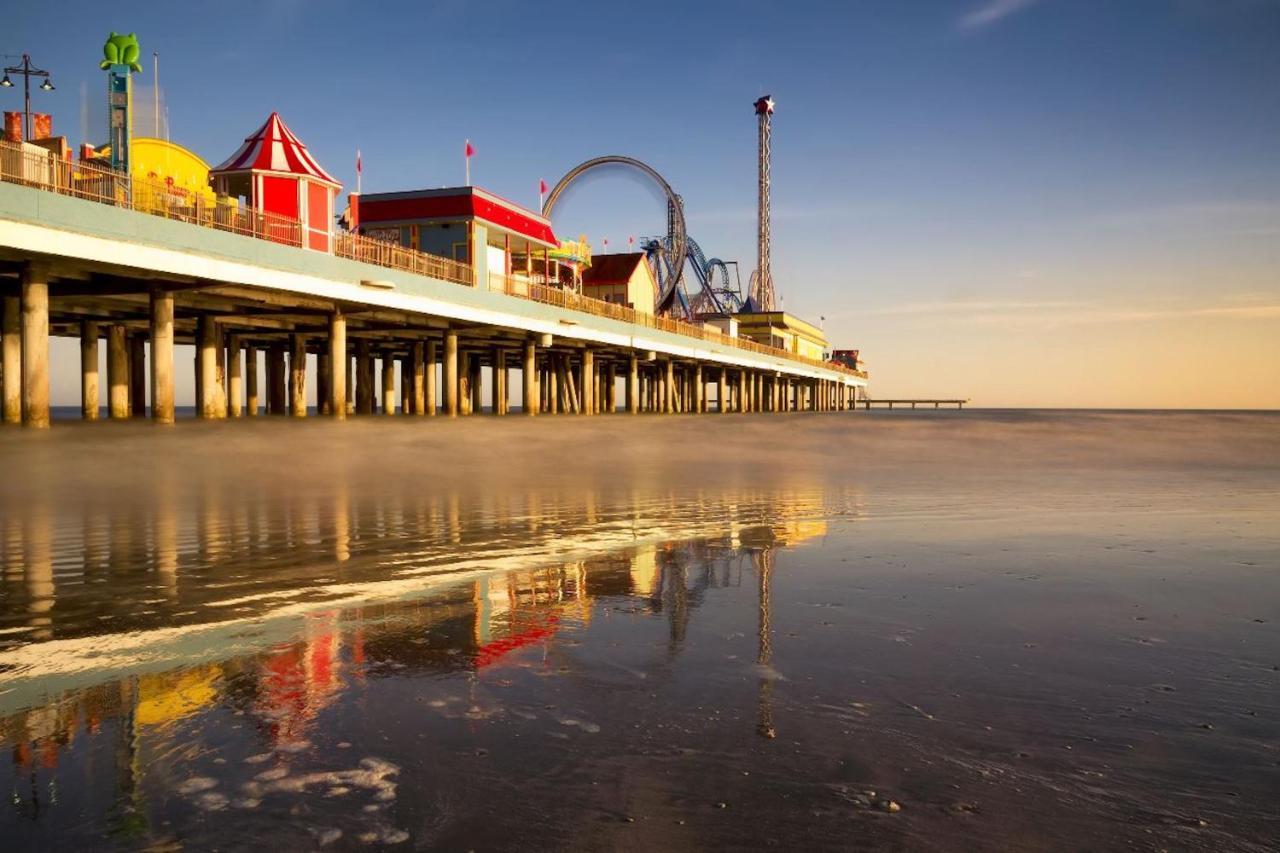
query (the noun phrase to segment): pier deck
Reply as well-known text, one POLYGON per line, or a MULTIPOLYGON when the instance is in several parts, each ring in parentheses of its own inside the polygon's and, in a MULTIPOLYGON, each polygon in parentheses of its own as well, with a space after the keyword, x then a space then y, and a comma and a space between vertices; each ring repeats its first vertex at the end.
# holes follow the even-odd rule
POLYGON ((964 405, 971 402, 967 399, 875 399, 865 398, 857 401, 857 404, 863 406, 867 410, 877 407, 892 409, 896 406, 908 406, 912 409, 916 409, 918 405, 931 406, 936 409, 945 406, 954 406, 958 409, 963 409, 964 405))

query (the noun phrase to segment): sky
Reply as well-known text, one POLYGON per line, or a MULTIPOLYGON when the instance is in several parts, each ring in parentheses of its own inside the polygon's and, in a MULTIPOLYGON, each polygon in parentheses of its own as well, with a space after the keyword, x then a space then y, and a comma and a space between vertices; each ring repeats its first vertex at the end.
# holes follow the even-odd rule
MULTIPOLYGON (((351 4, 318 0, 220 2, 199 18, 184 3, 59 4, 59 15, 30 3, 7 10, 0 53, 30 53, 59 88, 33 97, 35 108, 54 113, 54 132, 99 142, 106 121, 100 48, 109 31, 137 32, 146 66, 136 85, 151 86, 153 50, 157 52, 171 138, 216 164, 275 109, 328 169, 351 187, 360 149, 365 193, 460 184, 465 138, 474 144, 472 183, 536 208, 538 180, 552 184, 577 163, 602 154, 629 154, 655 167, 683 197, 690 233, 709 256, 738 261, 744 285, 755 259, 756 132, 752 101, 770 93, 778 104, 773 127, 773 275, 786 310, 822 324, 834 347, 861 349, 875 397, 964 396, 983 406, 1280 408, 1280 0, 878 0, 672 3, 462 2, 351 4)), ((575 185, 558 206, 553 221, 560 236, 586 235, 598 251, 665 230, 665 203, 640 177, 616 170, 575 185)), ((76 400, 74 359, 54 379, 54 403, 76 400)), ((3 109, 21 109, 20 88, 0 91, 3 109)))

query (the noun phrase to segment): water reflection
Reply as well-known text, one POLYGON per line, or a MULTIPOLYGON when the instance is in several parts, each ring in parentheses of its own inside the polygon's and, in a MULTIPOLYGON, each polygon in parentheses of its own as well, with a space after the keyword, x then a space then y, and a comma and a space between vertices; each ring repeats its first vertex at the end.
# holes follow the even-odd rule
MULTIPOLYGON (((172 807, 172 760, 202 755, 215 747, 197 733, 229 715, 241 722, 224 732, 248 758, 274 767, 279 756, 306 753, 324 734, 323 720, 357 703, 370 679, 452 679, 467 686, 463 693, 432 701, 440 716, 481 721, 506 709, 481 697, 487 675, 512 665, 551 667, 557 643, 576 645, 596 620, 631 618, 666 620, 666 657, 681 655, 691 621, 717 589, 758 586, 759 733, 773 738, 769 581, 776 549, 825 533, 827 516, 859 505, 856 494, 797 490, 722 495, 532 491, 522 494, 354 492, 349 488, 282 499, 278 493, 229 495, 206 486, 191 494, 162 479, 157 500, 114 504, 101 501, 54 511, 45 504, 4 520, 4 608, 0 613, 0 740, 11 747, 13 813, 40 824, 51 816, 63 789, 74 788, 87 823, 133 841, 160 838, 156 820, 172 807), (111 768, 99 765, 110 742, 111 768), (62 781, 69 758, 73 780, 62 781)), ((289 775, 243 781, 238 791, 191 782, 186 802, 202 810, 254 809, 285 784, 308 786, 289 775)), ((393 767, 358 765, 328 787, 394 792, 393 767)), ((590 732, 598 722, 561 720, 590 732)))

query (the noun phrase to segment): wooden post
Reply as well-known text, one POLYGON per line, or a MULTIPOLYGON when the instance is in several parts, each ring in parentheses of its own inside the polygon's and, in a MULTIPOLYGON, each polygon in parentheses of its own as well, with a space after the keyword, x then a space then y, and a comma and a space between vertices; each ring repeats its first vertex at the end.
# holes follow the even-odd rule
POLYGON ((3 419, 5 423, 20 424, 22 420, 22 385, 21 299, 17 296, 4 296, 3 301, 3 315, 0 328, 3 364, 0 368, 3 374, 3 419))
POLYGON ((245 347, 245 380, 246 414, 250 417, 256 417, 259 413, 260 404, 258 380, 258 348, 251 344, 245 347))
POLYGON ((426 415, 425 358, 425 345, 423 341, 417 341, 412 345, 411 354, 412 388, 412 403, 413 415, 422 416, 426 415))
POLYGON ((373 413, 374 403, 374 373, 373 358, 370 352, 370 345, 368 341, 363 339, 356 342, 357 383, 356 388, 356 410, 358 414, 368 415, 373 413))
POLYGON ((471 414, 471 355, 468 351, 460 351, 458 358, 458 413, 462 416, 467 416, 471 414))
POLYGON ((617 367, 616 361, 611 359, 607 365, 605 379, 605 412, 608 414, 614 414, 617 410, 616 392, 617 388, 617 377, 616 373, 617 367))
POLYGON ((388 353, 384 353, 381 358, 382 413, 389 416, 394 414, 396 408, 395 385, 395 358, 388 353))
POLYGON ((346 333, 346 320, 344 314, 335 311, 329 319, 328 362, 327 362, 329 402, 330 414, 338 420, 345 420, 347 412, 347 384, 349 359, 347 354, 346 333))
POLYGON ((432 418, 437 414, 438 395, 437 380, 437 345, 434 340, 426 341, 425 352, 425 390, 426 414, 432 418))
POLYGON ((589 347, 585 347, 582 354, 581 373, 581 397, 580 414, 589 415, 593 414, 595 382, 594 355, 593 350, 589 347))
POLYGON ((332 402, 329 384, 332 378, 332 371, 331 358, 326 336, 322 341, 316 355, 316 407, 318 415, 327 416, 332 414, 332 402))
POLYGON ((232 334, 228 337, 227 366, 227 412, 230 418, 242 418, 244 388, 242 360, 242 345, 240 336, 232 334))
POLYGON ((82 321, 80 325, 81 387, 81 398, 82 418, 87 421, 98 421, 100 403, 98 353, 98 323, 91 321, 82 321))
POLYGON ((150 293, 151 387, 152 420, 157 424, 170 425, 175 422, 174 357, 174 297, 172 292, 156 288, 150 293))
POLYGON ((706 396, 702 365, 699 361, 694 368, 694 412, 698 414, 705 413, 706 396))
POLYGON ((728 411, 727 402, 727 377, 725 368, 721 366, 718 373, 718 396, 717 413, 724 413, 728 411))
POLYGON ((509 399, 508 388, 508 376, 506 364, 506 350, 496 346, 493 353, 494 364, 493 369, 493 380, 494 414, 504 416, 508 414, 509 399))
POLYGON ((456 331, 447 330, 444 337, 445 346, 443 375, 446 413, 451 418, 457 417, 459 413, 459 381, 458 358, 458 339, 456 331))
POLYGON ((538 388, 536 368, 536 343, 532 340, 527 340, 524 344, 523 373, 523 404, 524 413, 529 416, 535 416, 538 412, 538 388))

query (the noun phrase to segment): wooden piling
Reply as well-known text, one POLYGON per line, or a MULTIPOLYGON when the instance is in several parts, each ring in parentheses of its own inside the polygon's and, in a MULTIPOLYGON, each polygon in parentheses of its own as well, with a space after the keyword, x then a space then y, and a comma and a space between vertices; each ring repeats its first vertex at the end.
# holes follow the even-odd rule
POLYGON ((373 413, 374 407, 374 368, 369 341, 361 339, 356 341, 356 366, 357 372, 356 395, 356 413, 363 415, 369 415, 373 413))
POLYGON ((426 415, 433 418, 437 413, 438 398, 437 375, 437 345, 434 340, 426 341, 425 354, 425 387, 426 415))
POLYGON ((285 351, 283 344, 273 343, 267 351, 268 405, 269 414, 281 416, 286 415, 286 384, 285 351))
POLYGON ((591 348, 587 347, 583 351, 580 372, 581 370, 581 404, 579 413, 585 415, 594 415, 594 399, 595 383, 594 354, 591 348))
POLYGON ((396 408, 395 385, 395 358, 388 353, 384 353, 381 358, 382 413, 389 416, 394 415, 396 408))
POLYGON ((506 364, 506 350, 500 347, 495 347, 493 353, 493 381, 494 415, 507 416, 509 409, 508 374, 506 364))

